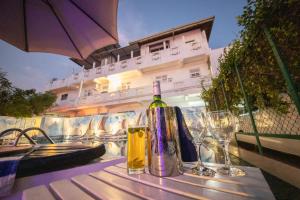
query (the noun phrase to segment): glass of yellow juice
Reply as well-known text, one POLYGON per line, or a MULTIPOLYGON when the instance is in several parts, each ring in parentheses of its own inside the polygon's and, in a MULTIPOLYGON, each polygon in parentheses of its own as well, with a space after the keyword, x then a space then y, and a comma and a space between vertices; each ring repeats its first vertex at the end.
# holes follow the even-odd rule
POLYGON ((143 126, 128 126, 127 141, 127 168, 128 174, 140 174, 145 172, 145 147, 146 149, 145 142, 145 134, 146 136, 145 127, 143 126))

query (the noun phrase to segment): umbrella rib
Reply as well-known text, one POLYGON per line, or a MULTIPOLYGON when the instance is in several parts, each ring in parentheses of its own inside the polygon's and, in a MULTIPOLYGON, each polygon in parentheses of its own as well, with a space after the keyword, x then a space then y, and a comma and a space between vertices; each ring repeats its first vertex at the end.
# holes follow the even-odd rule
POLYGON ((98 26, 103 30, 111 37, 116 41, 118 41, 118 39, 116 38, 108 31, 100 24, 85 11, 80 7, 72 0, 69 0, 73 5, 83 13, 98 26))
POLYGON ((64 30, 72 44, 75 48, 76 50, 79 54, 82 59, 84 59, 84 58, 73 40, 70 35, 68 31, 64 26, 62 22, 56 12, 54 8, 48 0, 47 3, 47 4, 50 8, 53 13, 57 19, 61 26, 64 30))
POLYGON ((27 51, 29 51, 28 43, 28 39, 27 26, 27 22, 26 7, 26 0, 23 0, 23 12, 24 28, 24 36, 25 40, 24 38, 25 46, 25 51, 29 52, 27 51))

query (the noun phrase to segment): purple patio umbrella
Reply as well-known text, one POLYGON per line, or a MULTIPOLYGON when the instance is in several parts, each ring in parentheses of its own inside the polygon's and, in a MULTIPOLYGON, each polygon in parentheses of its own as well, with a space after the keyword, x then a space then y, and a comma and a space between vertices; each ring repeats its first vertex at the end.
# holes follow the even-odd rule
POLYGON ((45 52, 59 54, 79 59, 85 59, 93 52, 98 49, 118 42, 117 29, 117 14, 118 0, 0 0, 0 38, 22 50, 29 52, 45 52))

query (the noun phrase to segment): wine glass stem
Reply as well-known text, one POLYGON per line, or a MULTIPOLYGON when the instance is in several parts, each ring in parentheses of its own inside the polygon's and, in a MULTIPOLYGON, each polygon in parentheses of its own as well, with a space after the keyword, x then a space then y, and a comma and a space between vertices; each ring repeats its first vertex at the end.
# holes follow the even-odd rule
POLYGON ((201 151, 200 153, 201 144, 198 143, 197 146, 197 152, 198 158, 197 167, 200 171, 202 169, 203 165, 201 158, 201 151))
POLYGON ((226 168, 230 168, 231 167, 231 163, 229 155, 229 144, 230 143, 226 142, 223 144, 223 148, 225 160, 225 166, 226 168))

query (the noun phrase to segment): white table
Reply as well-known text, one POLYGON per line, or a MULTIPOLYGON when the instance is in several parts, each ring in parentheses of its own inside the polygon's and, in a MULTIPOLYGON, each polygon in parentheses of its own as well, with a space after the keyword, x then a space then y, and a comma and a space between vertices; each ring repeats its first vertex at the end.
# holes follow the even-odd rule
MULTIPOLYGON (((112 165, 106 163, 106 167, 101 170, 55 181, 48 184, 36 186, 23 191, 22 195, 22 199, 27 200, 32 200, 39 199, 45 200, 62 199, 69 200, 111 199, 123 199, 127 200, 142 199, 168 199, 172 200, 183 199, 220 199, 224 200, 241 199, 275 199, 269 187, 260 170, 260 169, 252 167, 241 167, 246 171, 247 175, 243 177, 224 177, 217 175, 213 178, 197 176, 193 175, 189 169, 193 165, 189 164, 185 164, 186 171, 183 175, 175 177, 169 177, 161 178, 153 176, 148 173, 139 175, 127 175, 126 163, 115 164, 111 161, 112 165)), ((215 168, 219 166, 218 164, 208 164, 211 168, 215 168)))

